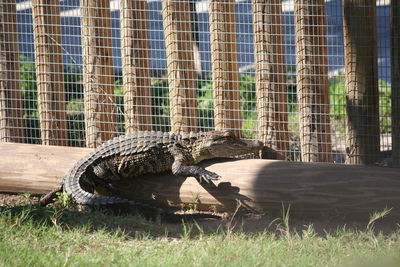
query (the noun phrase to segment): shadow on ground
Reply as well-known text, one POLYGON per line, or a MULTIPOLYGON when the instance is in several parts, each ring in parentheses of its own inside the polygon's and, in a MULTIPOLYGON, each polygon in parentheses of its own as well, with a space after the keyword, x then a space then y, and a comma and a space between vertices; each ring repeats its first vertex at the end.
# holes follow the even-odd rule
POLYGON ((284 235, 288 232, 300 234, 311 226, 317 235, 326 236, 327 233, 334 234, 344 230, 351 231, 362 231, 371 230, 385 234, 389 234, 400 231, 400 223, 384 218, 379 219, 373 225, 367 226, 369 221, 352 221, 336 218, 322 218, 306 219, 297 217, 278 215, 274 216, 237 214, 232 217, 217 216, 203 213, 189 214, 181 214, 177 216, 164 217, 160 216, 146 217, 133 212, 126 212, 119 214, 109 210, 104 210, 80 211, 73 208, 67 208, 58 206, 42 207, 35 204, 36 199, 21 200, 20 196, 9 195, 14 201, 4 201, 8 197, 1 194, 0 201, 0 216, 20 223, 44 225, 60 227, 66 230, 84 227, 90 231, 104 230, 112 232, 121 231, 129 236, 135 237, 141 234, 157 237, 178 237, 187 236, 189 229, 191 236, 234 232, 254 234, 268 232, 284 235))

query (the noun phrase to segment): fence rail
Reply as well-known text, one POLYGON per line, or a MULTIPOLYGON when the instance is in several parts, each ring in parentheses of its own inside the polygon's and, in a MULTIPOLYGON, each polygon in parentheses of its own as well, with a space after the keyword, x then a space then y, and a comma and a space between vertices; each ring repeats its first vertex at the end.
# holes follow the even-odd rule
POLYGON ((38 0, 20 2, 8 0, 0 2, 0 140, 7 142, 41 143, 47 145, 80 146, 95 147, 116 135, 137 130, 156 130, 180 132, 219 129, 232 129, 240 137, 262 140, 267 146, 276 150, 279 158, 312 162, 331 162, 357 164, 391 164, 398 167, 400 158, 399 87, 399 4, 395 1, 345 0, 341 1, 323 0, 257 0, 249 1, 221 0, 197 1, 193 0, 129 1, 84 0, 79 2, 38 0))

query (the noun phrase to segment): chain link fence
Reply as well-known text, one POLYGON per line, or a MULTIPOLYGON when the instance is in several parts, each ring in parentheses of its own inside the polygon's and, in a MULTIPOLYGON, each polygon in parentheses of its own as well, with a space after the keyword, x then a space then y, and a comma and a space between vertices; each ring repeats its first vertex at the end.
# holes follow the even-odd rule
MULTIPOLYGON (((275 151, 273 157, 294 161, 394 165, 399 165, 399 83, 399 2, 391 0, 271 0, 235 1, 155 0, 143 1, 73 0, 55 1, 41 0, 25 1, 5 0, 0 2, 0 81, 0 141, 54 145, 95 147, 114 136, 139 130, 154 130, 179 132, 230 129, 243 138, 260 140, 275 151)), ((264 157, 272 156, 265 152, 264 157)))

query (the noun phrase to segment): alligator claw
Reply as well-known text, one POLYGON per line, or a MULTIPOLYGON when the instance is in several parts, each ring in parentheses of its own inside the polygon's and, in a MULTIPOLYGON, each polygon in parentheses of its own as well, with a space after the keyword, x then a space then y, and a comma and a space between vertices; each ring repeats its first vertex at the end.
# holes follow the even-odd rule
POLYGON ((201 183, 204 181, 208 183, 209 183, 213 180, 219 180, 221 177, 217 174, 213 172, 205 170, 204 170, 199 174, 198 179, 200 184, 201 183))

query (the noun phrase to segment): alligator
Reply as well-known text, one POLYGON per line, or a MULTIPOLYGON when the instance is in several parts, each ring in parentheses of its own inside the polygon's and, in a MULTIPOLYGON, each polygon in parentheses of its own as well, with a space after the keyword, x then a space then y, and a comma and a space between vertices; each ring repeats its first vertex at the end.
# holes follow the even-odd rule
POLYGON ((217 158, 230 158, 240 155, 254 153, 263 148, 262 142, 245 140, 236 137, 232 131, 225 131, 193 132, 180 134, 164 132, 148 131, 138 131, 133 133, 119 136, 104 143, 72 167, 64 177, 62 182, 56 189, 45 196, 41 201, 42 205, 49 204, 59 191, 63 191, 70 195, 77 205, 107 205, 125 203, 136 204, 135 202, 118 196, 118 182, 125 179, 132 179, 136 176, 153 173, 159 173, 171 170, 174 175, 184 177, 194 177, 201 183, 220 179, 220 175, 195 165, 203 160, 217 158), (103 189, 103 195, 96 194, 98 188, 103 189))

